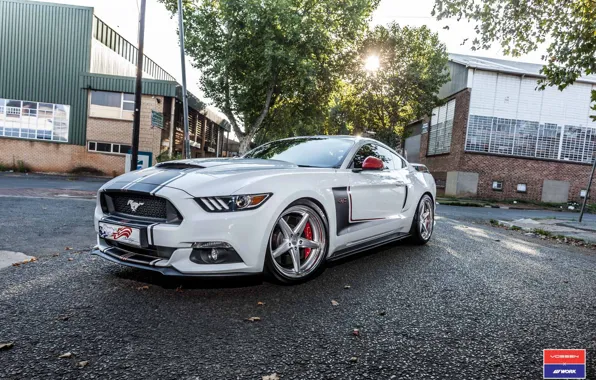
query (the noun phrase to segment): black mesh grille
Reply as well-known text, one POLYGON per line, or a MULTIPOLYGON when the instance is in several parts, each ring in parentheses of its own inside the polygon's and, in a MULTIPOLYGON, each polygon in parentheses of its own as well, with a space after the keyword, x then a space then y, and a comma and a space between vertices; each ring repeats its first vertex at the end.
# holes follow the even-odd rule
POLYGON ((144 217, 160 219, 167 219, 167 200, 163 198, 151 196, 146 196, 135 194, 126 195, 118 194, 109 194, 113 202, 115 212, 136 217, 144 217))

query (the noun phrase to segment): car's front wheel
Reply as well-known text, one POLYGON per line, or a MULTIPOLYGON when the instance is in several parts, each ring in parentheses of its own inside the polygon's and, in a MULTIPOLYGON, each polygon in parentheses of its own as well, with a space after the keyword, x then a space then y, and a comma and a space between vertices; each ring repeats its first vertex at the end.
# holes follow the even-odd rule
POLYGON ((297 284, 308 280, 320 274, 324 269, 326 255, 328 247, 328 224, 323 212, 313 201, 302 199, 293 203, 285 209, 277 219, 269 238, 265 263, 265 272, 268 277, 276 282, 284 284, 297 284))

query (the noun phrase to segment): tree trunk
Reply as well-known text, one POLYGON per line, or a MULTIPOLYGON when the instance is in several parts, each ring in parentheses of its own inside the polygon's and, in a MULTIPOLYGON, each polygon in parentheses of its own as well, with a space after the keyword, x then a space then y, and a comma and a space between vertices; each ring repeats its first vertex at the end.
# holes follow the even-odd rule
POLYGON ((250 144, 252 140, 253 136, 251 134, 247 134, 241 137, 239 135, 238 137, 240 143, 239 148, 239 155, 242 155, 250 150, 250 144))

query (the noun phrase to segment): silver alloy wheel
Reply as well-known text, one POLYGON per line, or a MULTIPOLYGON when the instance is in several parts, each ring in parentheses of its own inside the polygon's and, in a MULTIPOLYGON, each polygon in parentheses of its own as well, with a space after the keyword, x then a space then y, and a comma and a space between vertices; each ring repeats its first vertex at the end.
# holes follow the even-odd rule
POLYGON ((300 205, 296 205, 285 210, 278 219, 270 237, 269 246, 271 256, 274 266, 283 276, 296 279, 304 277, 313 272, 324 257, 326 249, 326 238, 324 222, 318 213, 310 207, 300 205), (309 240, 306 235, 311 235, 309 240))
POLYGON ((431 237, 434 225, 434 210, 433 206, 432 201, 429 197, 424 197, 420 204, 418 212, 419 217, 419 230, 420 236, 423 240, 427 240, 431 237))

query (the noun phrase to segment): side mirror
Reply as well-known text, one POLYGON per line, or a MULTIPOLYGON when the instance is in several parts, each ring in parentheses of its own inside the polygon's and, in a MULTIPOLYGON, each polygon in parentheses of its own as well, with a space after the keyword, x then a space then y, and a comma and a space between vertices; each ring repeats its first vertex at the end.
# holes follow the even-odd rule
POLYGON ((362 166, 362 170, 383 170, 384 168, 384 162, 380 159, 372 156, 368 156, 363 162, 362 166))

